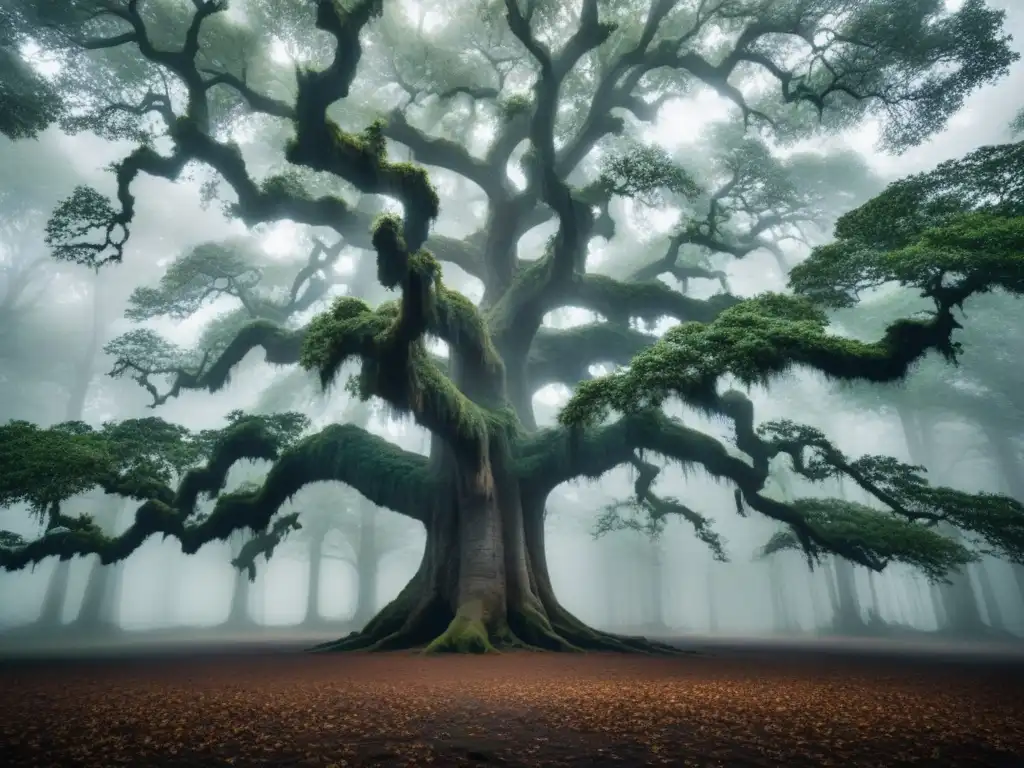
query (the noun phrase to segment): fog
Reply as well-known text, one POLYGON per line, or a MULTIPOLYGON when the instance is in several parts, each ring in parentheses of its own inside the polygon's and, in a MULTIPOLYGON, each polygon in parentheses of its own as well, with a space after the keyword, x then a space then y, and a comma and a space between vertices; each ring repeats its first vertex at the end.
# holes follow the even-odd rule
MULTIPOLYGON (((223 287, 178 313, 125 317, 138 288, 155 289, 174 261, 208 244, 231 243, 259 264, 261 285, 280 298, 318 240, 333 244, 337 234, 285 221, 248 228, 218 203, 202 204, 212 175, 197 167, 173 182, 143 175, 134 182, 135 218, 123 261, 97 271, 50 257, 45 226, 55 206, 81 184, 113 196, 117 188, 107 167, 132 150, 132 142, 52 126, 33 139, 0 142, 0 421, 22 420, 45 426, 77 420, 99 429, 104 423, 155 416, 193 431, 221 429, 229 413, 302 412, 314 428, 350 421, 426 457, 430 450, 430 433, 374 398, 362 405, 344 385, 359 368, 349 363, 325 392, 311 373, 266 363, 261 350, 248 354, 219 392, 186 389, 152 410, 150 395, 130 375, 108 376, 118 357, 111 342, 143 327, 181 350, 200 350, 218 334, 238 327, 239 300, 223 287)), ((829 554, 811 568, 799 550, 760 555, 779 524, 752 511, 738 515, 732 484, 652 458, 661 467, 656 490, 708 518, 726 557, 720 560, 690 522, 673 516, 653 522, 630 508, 608 509, 631 498, 637 473, 629 466, 559 485, 546 501, 545 537, 552 586, 565 608, 593 627, 628 634, 668 637, 791 638, 864 637, 962 642, 1016 642, 1024 636, 1024 569, 988 554, 939 585, 911 566, 893 562, 878 573, 829 554)), ((303 526, 255 561, 255 579, 231 565, 255 533, 235 533, 186 556, 175 538, 151 537, 122 562, 100 565, 96 556, 54 559, 0 575, 0 647, 54 642, 69 647, 170 637, 178 640, 284 635, 326 639, 357 630, 400 593, 417 571, 427 540, 421 523, 374 504, 340 483, 314 483, 284 503, 278 517, 297 512, 303 526)), ((1024 500, 1024 412, 1004 402, 980 372, 999 343, 1020 354, 1024 312, 1019 304, 995 294, 977 299, 981 319, 994 312, 1010 330, 990 345, 979 329, 954 377, 933 354, 901 385, 838 385, 805 370, 749 391, 758 423, 789 418, 819 428, 847 455, 883 454, 926 467, 933 482, 970 492, 1004 493, 1024 500), (960 411, 928 399, 938 386, 963 397, 960 411)), ((777 162, 802 151, 821 158, 856 153, 865 163, 858 176, 826 177, 825 187, 850 189, 850 199, 823 196, 821 221, 808 226, 806 239, 779 238, 739 259, 713 252, 704 261, 738 297, 787 288, 786 268, 805 259, 812 245, 829 241, 834 219, 894 181, 985 145, 1010 141, 1010 122, 1024 104, 1024 63, 1017 61, 1008 75, 972 94, 944 131, 900 155, 877 150, 878 125, 869 121, 833 136, 768 147, 777 162)), ((591 245, 587 265, 613 275, 628 273, 665 247, 680 208, 618 199, 609 208, 618 225, 615 238, 591 245)), ((644 136, 682 162, 703 154, 713 123, 730 115, 725 98, 705 90, 668 104, 644 136)), ((395 297, 362 274, 373 253, 347 244, 321 278, 329 284, 324 296, 287 319, 296 328, 327 308, 332 297, 357 292, 373 305, 395 297)), ((430 168, 442 200, 435 233, 460 239, 486 225, 480 190, 455 174, 430 168)), ((118 535, 132 524, 137 504, 92 488, 65 501, 62 515, 91 515, 108 535, 118 535)), ((883 291, 868 299, 865 312, 840 311, 833 320, 836 332, 869 339, 904 310, 883 291)), ((281 131, 263 120, 231 128, 251 169, 280 166, 281 131)), ((537 391, 532 402, 538 427, 553 426, 572 389, 556 382, 537 391)), ((665 411, 736 449, 732 426, 671 401, 665 411)), ((33 540, 46 526, 20 499, 4 509, 3 529, 33 540)), ((337 119, 356 125, 387 102, 370 79, 349 101, 364 102, 337 119)), ((765 493, 783 501, 804 495, 810 485, 780 465, 765 493)), ((441 255, 446 284, 479 304, 485 288, 441 255)), ((272 462, 243 462, 231 469, 225 493, 262 481, 272 462)), ((545 329, 567 329, 595 321, 596 313, 564 307, 546 315, 545 329)), ((531 230, 517 245, 521 260, 537 259, 556 222, 531 230)), ((1014 50, 1024 50, 1024 4, 1004 1, 1014 50)), ((873 504, 854 484, 828 479, 814 493, 873 504)), ((462 136, 439 119, 434 132, 471 146, 496 129, 482 116, 473 136, 462 136)), ((393 201, 344 189, 351 205, 370 211, 396 209, 393 201)), ((60 68, 41 50, 22 52, 44 76, 61 78, 60 68)), ((720 290, 716 279, 691 281, 688 294, 703 299, 720 290)), ((523 187, 525 176, 512 161, 509 182, 523 187)), ((412 153, 392 140, 390 154, 404 161, 412 153)), ((199 513, 210 514, 216 500, 202 498, 199 513)), ((676 323, 667 319, 648 330, 660 334, 676 323)), ((594 377, 613 368, 591 366, 594 377)))

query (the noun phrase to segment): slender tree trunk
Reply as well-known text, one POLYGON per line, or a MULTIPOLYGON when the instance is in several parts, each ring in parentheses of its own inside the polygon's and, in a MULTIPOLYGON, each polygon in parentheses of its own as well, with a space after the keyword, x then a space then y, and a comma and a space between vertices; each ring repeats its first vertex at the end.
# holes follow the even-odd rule
MULTIPOLYGON (((222 626, 226 628, 237 629, 250 629, 257 623, 253 620, 250 608, 252 584, 249 579, 247 570, 235 569, 233 580, 232 595, 228 615, 222 626)), ((237 557, 243 544, 236 539, 232 544, 232 558, 237 557)))
POLYGON ((101 610, 101 622, 107 626, 117 628, 121 626, 120 611, 123 592, 124 574, 124 562, 120 561, 108 566, 107 589, 101 610))
POLYGON ((865 627, 855 583, 855 572, 852 564, 840 557, 833 557, 833 565, 836 582, 838 601, 838 611, 836 617, 836 629, 841 632, 858 633, 862 632, 865 627))
POLYGON ((603 607, 605 625, 614 628, 623 626, 625 622, 623 611, 624 602, 622 598, 624 576, 623 571, 618 565, 615 558, 615 552, 610 541, 605 539, 600 542, 600 557, 602 564, 602 583, 601 592, 603 599, 603 607))
POLYGON ((773 623, 775 631, 781 634, 793 634, 798 631, 799 627, 793 615, 792 608, 786 596, 785 575, 782 561, 776 556, 772 556, 769 562, 769 586, 771 593, 773 612, 773 623))
POLYGON ((357 598, 354 622, 357 626, 361 626, 371 619, 377 608, 377 599, 379 580, 379 571, 381 555, 379 546, 376 516, 380 511, 366 500, 359 500, 359 537, 356 555, 357 585, 357 598))
POLYGON ((808 578, 807 580, 813 617, 813 631, 818 631, 828 626, 832 623, 835 613, 830 591, 831 587, 831 578, 826 569, 823 578, 808 578))
MULTIPOLYGON (((993 459, 997 466, 1003 481, 1004 491, 1017 500, 1024 502, 1024 462, 1006 431, 991 424, 982 424, 982 429, 989 444, 993 459)), ((1013 562, 1011 565, 1020 596, 1024 602, 1024 566, 1013 562)))
POLYGON ((233 628, 250 628, 254 623, 252 619, 249 606, 251 590, 251 583, 245 571, 236 569, 229 613, 224 625, 233 628))
POLYGON ((664 568, 664 554, 660 540, 650 541, 650 560, 649 581, 650 611, 649 618, 652 628, 662 632, 667 629, 664 616, 664 580, 663 576, 664 568))
POLYGON ((719 631, 719 615, 715 587, 715 580, 713 574, 713 565, 707 569, 706 586, 706 590, 708 605, 708 614, 709 630, 711 634, 717 634, 719 631))
MULTIPOLYGON (((96 364, 107 324, 107 316, 98 275, 93 275, 93 293, 92 320, 89 338, 76 366, 68 390, 68 397, 65 408, 65 421, 78 421, 83 418, 86 399, 95 372, 96 364)), ((70 560, 60 560, 50 577, 36 624, 41 628, 55 628, 63 625, 63 614, 69 584, 70 570, 70 560)))
POLYGON ((77 629, 84 631, 98 631, 107 628, 102 625, 102 614, 105 598, 109 590, 109 566, 103 566, 99 561, 98 557, 94 556, 91 564, 81 605, 77 616, 72 623, 77 629))
POLYGON ((868 581, 870 598, 871 604, 869 608, 869 621, 874 624, 879 624, 883 622, 881 609, 876 584, 876 574, 869 570, 868 573, 868 581))
MULTIPOLYGON (((118 629, 118 602, 120 598, 120 581, 123 571, 123 560, 104 567, 95 556, 91 565, 81 606, 73 624, 77 631, 92 632, 102 632, 118 629)), ((105 528, 115 528, 120 524, 122 516, 132 507, 129 500, 120 503, 116 509, 111 510, 111 514, 105 515, 108 519, 100 524, 105 528)))
POLYGON ((49 629, 63 626, 63 610, 69 585, 70 561, 58 561, 49 579, 44 596, 40 613, 35 624, 41 628, 49 629))
MULTIPOLYGON (((970 574, 966 571, 952 572, 947 577, 950 583, 937 586, 937 591, 941 595, 944 623, 939 625, 942 630, 958 634, 983 634, 985 629, 978 604, 971 585, 970 574)), ((929 448, 930 441, 925 433, 929 430, 918 413, 906 407, 898 407, 897 412, 905 437, 912 462, 928 468, 932 465, 929 448)), ((951 526, 943 525, 938 529, 946 535, 957 536, 956 531, 951 526)))
POLYGON ((833 625, 838 619, 840 610, 840 598, 837 583, 835 564, 835 558, 833 557, 828 559, 824 567, 826 578, 827 589, 832 610, 832 621, 833 625))
POLYGON ((1003 614, 995 593, 988 570, 983 560, 972 567, 973 573, 977 580, 987 614, 988 623, 993 629, 1005 631, 1006 625, 1003 614))
POLYGON ((320 604, 324 541, 325 535, 320 532, 316 531, 309 543, 307 577, 307 597, 305 613, 302 624, 307 625, 315 625, 321 623, 320 604))
POLYGON ((938 584, 929 583, 928 590, 935 616, 937 628, 940 629, 949 625, 950 619, 946 611, 942 592, 938 584))

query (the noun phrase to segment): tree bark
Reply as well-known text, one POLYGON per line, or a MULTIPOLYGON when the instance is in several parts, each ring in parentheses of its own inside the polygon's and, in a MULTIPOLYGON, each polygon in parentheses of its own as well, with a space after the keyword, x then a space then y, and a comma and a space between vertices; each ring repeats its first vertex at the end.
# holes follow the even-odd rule
POLYGON ((563 608, 554 595, 545 558, 543 522, 546 496, 531 495, 531 488, 521 488, 509 469, 507 446, 499 439, 490 444, 489 461, 478 467, 459 462, 449 449, 433 445, 431 460, 438 475, 448 480, 434 498, 424 500, 430 507, 426 547, 418 570, 400 594, 372 618, 362 630, 340 640, 318 646, 318 650, 388 650, 426 646, 427 652, 489 652, 500 648, 521 647, 566 651, 591 650, 661 650, 675 652, 672 647, 639 638, 623 637, 593 630, 563 608))

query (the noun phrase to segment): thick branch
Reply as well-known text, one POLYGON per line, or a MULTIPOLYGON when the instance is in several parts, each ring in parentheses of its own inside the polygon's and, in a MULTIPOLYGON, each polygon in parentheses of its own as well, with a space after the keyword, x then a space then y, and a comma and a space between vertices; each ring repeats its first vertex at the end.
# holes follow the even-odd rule
POLYGON ((432 497, 433 482, 424 457, 404 451, 354 425, 332 425, 279 454, 279 443, 272 435, 254 428, 229 431, 226 439, 217 443, 207 464, 186 473, 176 492, 153 484, 125 487, 115 476, 98 482, 107 492, 146 500, 137 510, 133 524, 119 536, 108 536, 88 518, 67 519, 37 540, 0 547, 0 567, 15 571, 54 555, 64 560, 77 556, 98 555, 104 565, 125 559, 156 534, 177 538, 184 553, 193 554, 210 541, 227 540, 235 531, 248 530, 258 533, 275 526, 298 527, 293 515, 273 522, 280 507, 303 486, 320 481, 343 481, 375 503, 422 522, 428 522, 421 500, 432 497), (261 488, 220 495, 213 511, 205 518, 194 514, 199 494, 217 496, 227 480, 228 472, 237 462, 246 459, 275 461, 261 488))
POLYGON ((495 169, 488 163, 471 155, 464 145, 447 139, 428 136, 408 123, 402 110, 393 110, 385 121, 383 135, 406 146, 412 151, 417 162, 427 165, 439 167, 460 175, 479 186, 490 197, 501 197, 508 193, 506 175, 495 173, 495 169))
POLYGON ((656 341, 657 337, 617 323, 593 323, 564 330, 542 329, 538 332, 530 349, 527 377, 533 391, 550 384, 559 383, 572 387, 579 382, 590 378, 589 368, 600 363, 608 363, 616 365, 627 365, 633 356, 656 341))
POLYGON ((794 508, 760 494, 769 475, 732 454, 717 440, 652 410, 626 415, 611 425, 580 430, 561 428, 541 431, 524 446, 520 469, 523 482, 533 488, 551 490, 559 484, 577 477, 597 478, 620 465, 633 462, 636 449, 651 451, 686 466, 700 466, 712 476, 733 482, 744 501, 759 512, 789 526, 800 539, 808 554, 819 554, 823 550, 833 552, 875 570, 885 567, 869 553, 844 542, 829 539, 811 525, 794 508))
POLYGON ((603 275, 587 274, 577 278, 569 291, 559 297, 559 304, 548 306, 548 311, 561 306, 574 306, 595 312, 613 321, 625 322, 632 317, 652 322, 665 317, 674 317, 683 322, 693 321, 710 322, 726 309, 740 303, 740 299, 728 294, 717 294, 707 299, 695 299, 680 293, 658 280, 639 282, 624 282, 603 275))

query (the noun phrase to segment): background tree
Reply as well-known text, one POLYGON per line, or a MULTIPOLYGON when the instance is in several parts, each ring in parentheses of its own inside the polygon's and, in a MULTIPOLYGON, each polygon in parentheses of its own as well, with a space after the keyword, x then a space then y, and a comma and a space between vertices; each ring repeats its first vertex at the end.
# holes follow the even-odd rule
MULTIPOLYGON (((1015 57, 1000 30, 1002 15, 973 0, 949 14, 940 2, 758 2, 611 4, 518 3, 447 5, 449 23, 432 29, 379 2, 250 2, 244 19, 230 16, 220 0, 196 0, 184 19, 178 3, 94 0, 62 5, 28 3, 27 15, 42 43, 70 63, 61 86, 76 96, 67 123, 137 142, 115 169, 117 201, 81 186, 52 214, 47 237, 56 258, 92 265, 122 261, 136 206, 131 190, 140 173, 175 180, 192 164, 202 163, 219 176, 228 212, 250 226, 282 219, 335 229, 350 245, 375 250, 379 282, 401 296, 376 307, 346 295, 301 329, 256 319, 197 368, 166 372, 173 380, 155 403, 186 389, 218 389, 249 351, 262 346, 273 363, 298 362, 328 386, 349 359, 363 364, 351 387, 364 399, 379 398, 432 433, 430 458, 403 450, 353 424, 332 424, 285 449, 271 422, 237 419, 175 492, 167 481, 132 490, 140 505, 134 524, 118 537, 104 536, 90 520, 60 520, 68 530, 2 550, 3 566, 15 569, 49 556, 97 553, 105 563, 122 558, 154 532, 179 538, 186 553, 243 527, 258 532, 238 561, 273 551, 279 535, 298 525, 294 515, 274 519, 285 500, 307 483, 335 480, 426 526, 428 546, 411 584, 360 632, 331 648, 390 648, 429 642, 432 650, 476 650, 521 643, 555 649, 652 647, 647 642, 595 632, 560 607, 548 579, 543 539, 543 503, 557 484, 634 462, 642 449, 735 483, 738 509, 752 508, 787 525, 811 558, 830 551, 877 570, 894 558, 912 562, 936 577, 972 558, 968 550, 915 521, 947 518, 1012 552, 1020 507, 1008 499, 929 488, 911 467, 877 455, 850 461, 819 432, 785 421, 755 430, 751 402, 736 390, 719 394, 718 382, 763 383, 799 364, 842 378, 896 379, 931 348, 954 357, 952 310, 973 294, 999 285, 1018 292, 1019 253, 1006 245, 1014 220, 979 213, 944 228, 937 262, 921 261, 912 243, 895 259, 835 259, 853 247, 848 232, 793 271, 794 296, 692 298, 657 280, 619 280, 589 267, 593 239, 614 236, 613 198, 700 194, 690 173, 643 139, 640 127, 669 99, 707 86, 734 103, 737 119, 788 140, 880 116, 883 147, 903 150, 942 128, 970 92, 1002 74, 1015 57), (667 316, 686 321, 640 351, 628 369, 580 383, 556 427, 535 429, 530 356, 612 363, 599 334, 631 332, 630 322, 667 316), (930 320, 897 322, 873 345, 838 340, 826 333, 827 317, 814 303, 838 303, 844 288, 878 275, 915 285, 936 301, 930 320), (781 502, 762 494, 770 458, 782 453, 811 480, 844 473, 893 509, 891 516, 834 499, 781 502), (404 143, 416 161, 468 179, 484 196, 483 227, 460 238, 430 233, 442 201, 422 167, 389 159, 388 142, 404 143), (230 135, 244 109, 289 125, 284 171, 257 180, 230 135), (666 416, 657 408, 670 396, 732 422, 747 463, 715 439, 666 416), (196 517, 197 492, 219 493, 232 462, 258 458, 275 462, 260 489, 221 493, 210 515, 196 517), (372 220, 345 196, 307 183, 312 173, 333 175, 365 193, 394 198, 402 211, 372 220), (587 333, 540 334, 547 312, 568 305, 596 311, 605 320, 587 333), (438 261, 450 262, 483 283, 479 307, 445 285, 438 261), (436 135, 477 119, 492 129, 479 148, 436 135), (271 51, 295 49, 294 80, 281 81, 271 51), (930 279, 935 265, 958 280, 951 289, 930 279), (444 363, 425 343, 426 336, 446 342, 444 363), (989 256, 979 267, 963 256, 977 245, 989 256), (516 185, 505 171, 517 159, 525 179, 516 185), (446 66, 409 68, 423 53, 446 66), (388 45, 396 34, 416 45, 388 45), (337 106, 369 105, 347 114, 337 106)), ((644 462, 637 505, 690 520, 707 539, 706 518, 651 490, 660 467, 644 462)), ((123 478, 104 465, 92 483, 117 490, 123 478)))

